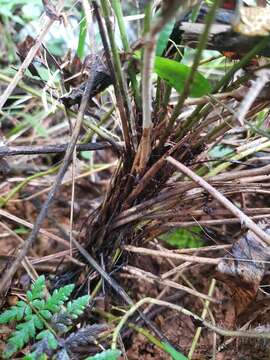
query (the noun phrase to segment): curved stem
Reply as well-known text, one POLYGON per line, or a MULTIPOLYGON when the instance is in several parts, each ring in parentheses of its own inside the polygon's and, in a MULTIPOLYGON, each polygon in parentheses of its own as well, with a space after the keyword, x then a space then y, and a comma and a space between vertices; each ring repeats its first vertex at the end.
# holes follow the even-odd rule
POLYGON ((130 316, 131 316, 143 305, 148 303, 161 306, 165 306, 173 310, 180 312, 185 315, 191 317, 198 322, 201 327, 207 327, 208 329, 213 331, 219 335, 229 337, 235 337, 258 338, 263 339, 265 338, 270 339, 270 332, 243 331, 239 331, 227 330, 216 326, 203 319, 199 316, 195 314, 181 306, 164 301, 148 297, 142 299, 130 308, 123 317, 115 329, 113 335, 111 348, 116 350, 117 339, 123 326, 124 326, 130 316))

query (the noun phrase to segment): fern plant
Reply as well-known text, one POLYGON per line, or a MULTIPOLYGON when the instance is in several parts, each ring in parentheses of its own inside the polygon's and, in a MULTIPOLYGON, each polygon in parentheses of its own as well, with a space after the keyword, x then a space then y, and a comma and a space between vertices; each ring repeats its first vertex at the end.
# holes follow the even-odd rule
POLYGON ((83 312, 90 300, 90 296, 86 295, 78 298, 72 301, 68 301, 74 288, 74 284, 70 284, 55 290, 52 295, 45 296, 45 276, 40 276, 27 292, 25 301, 21 300, 14 306, 0 314, 0 324, 6 324, 12 322, 16 324, 16 329, 11 335, 7 342, 7 345, 2 355, 4 359, 9 359, 17 352, 29 344, 30 341, 35 339, 39 341, 35 345, 36 350, 24 358, 26 360, 35 360, 46 359, 46 353, 57 349, 59 345, 59 336, 67 332, 73 320, 77 319, 83 312))

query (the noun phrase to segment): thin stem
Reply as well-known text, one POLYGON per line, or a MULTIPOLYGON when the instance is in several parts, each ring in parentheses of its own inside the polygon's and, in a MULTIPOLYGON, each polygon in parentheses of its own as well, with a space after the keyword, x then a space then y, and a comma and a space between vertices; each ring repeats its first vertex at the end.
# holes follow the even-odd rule
MULTIPOLYGON (((133 301, 123 288, 119 286, 117 282, 103 270, 103 269, 96 261, 83 247, 83 246, 74 239, 73 238, 73 243, 80 253, 87 261, 102 277, 117 293, 126 303, 132 306, 134 305, 133 301)), ((159 339, 164 339, 163 335, 156 327, 142 312, 138 311, 141 317, 148 326, 155 334, 159 339)))
MULTIPOLYGON (((188 354, 188 359, 192 359, 193 354, 195 350, 200 336, 202 331, 202 327, 198 327, 196 331, 195 335, 193 339, 191 347, 188 354)), ((204 306, 201 317, 204 321, 205 320, 208 310, 210 303, 207 299, 204 304, 204 306)), ((216 279, 212 279, 211 283, 209 288, 208 295, 212 297, 215 287, 216 283, 216 279)))
POLYGON ((4 291, 9 281, 13 276, 16 272, 22 261, 27 254, 37 237, 39 233, 41 227, 48 213, 49 208, 55 197, 58 191, 61 184, 63 178, 70 163, 73 154, 83 121, 84 115, 88 103, 89 95, 94 81, 89 81, 86 86, 80 106, 76 123, 73 133, 71 137, 70 142, 64 157, 63 163, 57 175, 54 183, 52 188, 49 193, 47 198, 42 207, 40 212, 37 217, 34 227, 29 236, 26 240, 17 257, 8 270, 4 273, 2 278, 0 282, 0 287, 1 291, 4 291))
POLYGON ((140 300, 128 310, 119 323, 115 329, 113 335, 112 343, 111 348, 116 350, 117 344, 117 339, 120 333, 122 328, 125 324, 130 316, 131 316, 143 305, 148 303, 161 306, 165 306, 173 310, 175 310, 187 316, 190 316, 202 326, 206 327, 210 330, 214 331, 219 335, 229 337, 237 337, 256 338, 263 339, 265 338, 270 339, 270 332, 242 331, 236 331, 223 329, 216 326, 203 319, 199 316, 186 309, 181 306, 170 303, 165 301, 147 297, 140 300))
POLYGON ((206 181, 191 170, 183 164, 173 158, 169 156, 166 160, 173 165, 203 188, 232 213, 240 219, 241 224, 245 226, 255 233, 258 237, 260 241, 263 245, 270 245, 270 236, 264 231, 255 223, 247 216, 236 206, 206 181))
MULTIPOLYGON (((241 60, 234 64, 234 65, 224 76, 217 84, 213 89, 212 93, 217 93, 222 87, 226 87, 233 77, 233 76, 238 70, 243 68, 253 58, 265 48, 269 42, 269 37, 264 37, 261 41, 246 54, 241 60)), ((211 108, 211 104, 204 107, 204 105, 199 105, 185 122, 183 125, 183 130, 184 128, 186 133, 193 125, 197 121, 201 118, 207 115, 207 114, 211 108)))
POLYGON ((200 63, 202 53, 205 48, 207 42, 210 29, 215 17, 215 14, 221 0, 215 0, 212 5, 209 12, 206 17, 204 30, 199 39, 199 41, 193 62, 191 69, 187 78, 185 82, 184 89, 174 109, 174 111, 170 120, 167 128, 163 138, 160 143, 163 144, 166 140, 170 133, 175 121, 179 115, 181 110, 188 95, 196 73, 196 71, 200 63))
POLYGON ((142 82, 142 96, 143 118, 143 129, 151 129, 153 125, 151 117, 152 101, 152 85, 153 81, 152 76, 154 64, 156 44, 157 38, 157 33, 155 35, 148 39, 148 43, 144 51, 143 61, 142 82))
MULTIPOLYGON (((143 335, 148 341, 162 350, 166 352, 166 349, 164 345, 160 340, 155 337, 147 330, 146 329, 131 322, 128 322, 127 325, 129 328, 133 329, 138 333, 143 335)), ((119 317, 117 317, 114 315, 98 308, 94 308, 93 311, 98 314, 105 318, 111 322, 115 322, 119 320, 119 317)))
POLYGON ((270 147, 270 140, 264 142, 263 143, 246 150, 236 154, 229 159, 231 161, 224 162, 219 165, 210 171, 209 172, 207 175, 209 177, 214 176, 220 173, 228 168, 232 163, 232 161, 236 161, 241 159, 246 158, 246 157, 261 151, 270 147))
MULTIPOLYGON (((110 5, 108 0, 101 0, 101 5, 106 25, 107 32, 109 39, 112 53, 113 65, 115 73, 115 77, 117 84, 119 87, 119 92, 116 85, 116 95, 118 98, 118 102, 120 102, 123 109, 122 114, 122 118, 124 114, 124 118, 122 120, 123 131, 125 138, 126 144, 128 144, 127 149, 131 152, 131 147, 129 129, 129 124, 131 127, 131 131, 134 132, 135 126, 135 121, 128 93, 127 85, 122 71, 120 58, 118 49, 116 45, 114 33, 111 26, 110 17, 110 5)), ((133 138, 132 140, 136 142, 136 137, 133 132, 133 138)))
MULTIPOLYGON (((0 146, 0 157, 6 156, 23 155, 44 154, 48 154, 65 153, 69 144, 58 144, 56 145, 51 145, 37 146, 33 145, 29 146, 0 146)), ((84 143, 82 144, 78 144, 76 147, 76 151, 93 151, 105 149, 112 146, 108 143, 104 142, 94 143, 84 143)), ((47 175, 47 171, 41 173, 47 175)))
MULTIPOLYGON (((17 85, 22 78, 26 69, 28 68, 36 54, 41 45, 44 38, 48 32, 55 20, 50 18, 51 19, 46 19, 46 20, 43 25, 38 36, 35 40, 34 44, 29 51, 26 57, 20 67, 18 71, 0 98, 0 113, 9 96, 10 96, 17 85)), ((57 12, 58 10, 59 14, 63 7, 64 1, 65 0, 61 0, 58 7, 57 12)))
MULTIPOLYGON (((119 0, 111 0, 112 7, 114 11, 117 20, 123 46, 123 47, 126 53, 130 52, 130 47, 125 27, 124 19, 121 4, 119 0)), ((136 104, 138 106, 140 102, 140 98, 139 94, 138 83, 136 77, 136 72, 134 67, 131 63, 128 69, 128 73, 131 81, 131 85, 133 92, 136 104)))
MULTIPOLYGON (((113 139, 109 137, 108 133, 106 133, 92 122, 89 122, 87 125, 90 129, 100 136, 103 139, 108 141, 113 144, 115 144, 114 143, 113 139)), ((16 85, 20 88, 30 94, 39 98, 42 98, 42 92, 31 87, 25 84, 21 81, 16 85)), ((7 83, 11 83, 13 79, 0 72, 0 80, 1 80, 7 83)), ((60 110, 65 111, 65 109, 64 105, 60 103, 56 103, 57 108, 60 110)), ((68 108, 67 113, 72 116, 76 116, 76 113, 69 109, 68 108)), ((53 101, 50 96, 45 99, 49 102, 47 103, 52 103, 53 101)), ((0 111, 1 115, 2 111, 0 111)))
MULTIPOLYGON (((115 106, 114 105, 111 109, 106 112, 100 120, 98 124, 97 125, 99 129, 103 124, 107 122, 107 121, 111 116, 115 110, 115 106)), ((90 130, 84 137, 81 142, 82 144, 86 144, 90 142, 91 142, 92 138, 94 134, 94 131, 92 130, 90 130)))
POLYGON ((21 182, 16 186, 8 192, 8 194, 0 199, 0 207, 4 207, 17 193, 21 191, 21 189, 25 187, 29 182, 35 179, 49 175, 54 173, 59 169, 59 165, 53 167, 48 170, 41 172, 36 173, 28 177, 23 181, 21 182))

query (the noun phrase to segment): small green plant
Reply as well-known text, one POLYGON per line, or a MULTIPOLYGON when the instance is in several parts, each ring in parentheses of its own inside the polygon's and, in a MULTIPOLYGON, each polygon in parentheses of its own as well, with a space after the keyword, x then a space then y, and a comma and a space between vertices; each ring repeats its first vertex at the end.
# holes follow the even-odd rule
POLYGON ((109 350, 105 350, 100 353, 97 354, 93 356, 88 357, 84 360, 117 360, 121 354, 121 351, 117 349, 107 349, 109 350))
POLYGON ((203 245, 202 236, 202 229, 199 227, 192 227, 188 229, 176 229, 172 231, 170 231, 160 236, 160 239, 177 248, 183 249, 184 248, 197 248, 203 245))
POLYGON ((15 323, 17 329, 13 332, 8 340, 7 345, 2 355, 4 359, 9 359, 17 352, 25 347, 33 339, 39 340, 34 344, 35 351, 25 357, 24 360, 36 360, 44 359, 59 347, 59 340, 60 336, 69 330, 73 321, 81 315, 89 302, 90 296, 86 295, 78 298, 72 301, 68 301, 74 288, 74 284, 70 284, 55 290, 52 295, 45 296, 45 277, 41 275, 31 287, 31 290, 27 291, 25 300, 21 300, 14 306, 0 314, 0 324, 15 323))

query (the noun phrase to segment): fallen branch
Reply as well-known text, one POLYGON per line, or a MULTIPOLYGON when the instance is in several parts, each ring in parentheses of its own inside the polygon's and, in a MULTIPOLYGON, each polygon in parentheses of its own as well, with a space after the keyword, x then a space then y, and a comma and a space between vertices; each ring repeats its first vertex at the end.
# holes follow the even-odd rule
MULTIPOLYGON (((68 147, 68 144, 57 144, 59 145, 31 146, 0 146, 0 157, 8 156, 21 155, 47 154, 54 153, 65 153, 68 147)), ((76 147, 76 151, 93 151, 105 149, 110 148, 111 144, 104 142, 98 143, 78 144, 76 147)))

